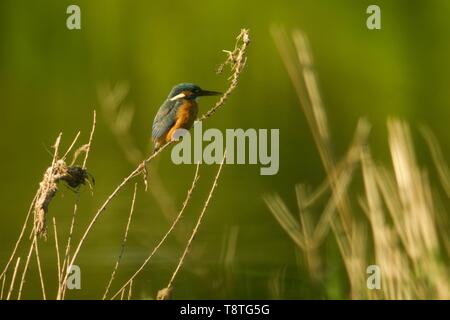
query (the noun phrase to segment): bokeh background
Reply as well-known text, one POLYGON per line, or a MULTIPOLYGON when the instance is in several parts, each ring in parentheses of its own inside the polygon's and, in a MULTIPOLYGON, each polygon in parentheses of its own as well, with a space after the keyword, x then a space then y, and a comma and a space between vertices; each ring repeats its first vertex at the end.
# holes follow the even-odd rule
MULTIPOLYGON (((372 32, 366 28, 366 8, 375 1, 329 0, 261 1, 147 1, 141 0, 51 1, 1 0, 0 5, 0 116, 2 123, 0 130, 2 181, 0 185, 0 266, 4 265, 15 242, 27 210, 44 172, 51 162, 51 147, 59 132, 63 132, 63 147, 67 147, 80 129, 82 142, 88 139, 94 108, 99 115, 88 167, 96 181, 92 195, 87 187, 82 190, 75 236, 75 243, 96 210, 114 188, 132 169, 99 108, 98 87, 103 84, 127 83, 130 89, 125 101, 134 106, 135 114, 130 133, 137 146, 148 153, 153 116, 173 85, 180 82, 193 82, 212 90, 224 90, 227 84, 226 75, 216 75, 215 70, 225 57, 221 49, 232 49, 236 36, 243 27, 250 29, 252 42, 248 52, 248 63, 238 87, 225 107, 204 123, 204 128, 280 128, 280 170, 276 176, 259 176, 259 165, 226 165, 218 188, 184 267, 175 284, 174 298, 201 299, 227 298, 248 299, 348 298, 348 285, 335 242, 329 238, 323 248, 328 278, 320 284, 310 280, 302 256, 263 203, 264 194, 277 192, 295 209, 294 185, 300 182, 317 186, 324 178, 324 172, 304 116, 270 33, 271 26, 280 24, 289 29, 300 27, 309 36, 320 81, 321 91, 329 119, 335 154, 342 155, 351 140, 358 118, 365 115, 373 127, 370 138, 373 155, 379 161, 389 161, 386 137, 386 118, 392 115, 407 120, 412 126, 420 163, 432 167, 430 157, 422 155, 427 148, 415 131, 420 124, 430 125, 443 147, 446 159, 450 159, 448 121, 450 117, 450 2, 442 0, 405 1, 376 1, 381 8, 382 30, 372 32), (67 30, 66 9, 72 3, 81 7, 81 30, 67 30)), ((82 290, 68 292, 68 298, 101 298, 118 253, 129 210, 133 188, 131 183, 112 204, 94 227, 77 262, 82 271, 82 290)), ((200 181, 181 225, 134 283, 134 298, 152 298, 167 284, 205 199, 218 166, 200 167, 200 181)), ((136 207, 124 256, 112 289, 116 289, 135 271, 169 226, 169 220, 150 192, 145 192, 139 178, 136 207)), ((149 170, 156 170, 170 196, 167 205, 178 211, 195 172, 194 165, 175 166, 166 152, 149 170)), ((67 236, 76 193, 62 186, 50 207, 50 218, 56 216, 60 240, 67 236)), ((53 296, 57 283, 54 240, 50 237, 40 247, 49 297, 53 296)), ((25 285, 24 298, 41 298, 36 272, 31 272, 25 285)), ((209 98, 201 100, 201 110, 206 111, 215 101, 209 98)), ((30 269, 37 270, 33 260, 30 269)))

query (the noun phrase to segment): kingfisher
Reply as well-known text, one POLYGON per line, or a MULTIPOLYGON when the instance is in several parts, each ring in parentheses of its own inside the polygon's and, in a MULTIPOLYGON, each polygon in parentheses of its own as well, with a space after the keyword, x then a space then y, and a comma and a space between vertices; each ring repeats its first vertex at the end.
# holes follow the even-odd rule
POLYGON ((152 129, 153 151, 154 152, 173 139, 174 134, 177 129, 181 128, 189 130, 192 126, 197 117, 198 111, 198 105, 197 101, 200 96, 213 96, 221 94, 220 92, 204 90, 199 87, 198 85, 190 83, 182 83, 173 87, 166 99, 159 109, 154 119, 152 129))

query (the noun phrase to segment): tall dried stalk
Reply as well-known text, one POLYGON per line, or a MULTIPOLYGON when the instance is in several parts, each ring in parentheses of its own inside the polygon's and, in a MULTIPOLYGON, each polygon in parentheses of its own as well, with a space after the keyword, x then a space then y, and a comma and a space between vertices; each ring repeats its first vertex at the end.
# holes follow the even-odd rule
MULTIPOLYGON (((71 223, 65 251, 62 266, 59 271, 62 273, 58 276, 60 280, 58 288, 58 296, 64 297, 66 291, 66 287, 61 280, 65 278, 65 275, 68 271, 68 266, 67 264, 70 258, 71 241, 73 236, 74 226, 75 226, 76 216, 80 199, 80 190, 78 187, 76 191, 76 196, 73 210, 71 223)), ((87 161, 90 153, 91 147, 96 126, 96 112, 94 109, 93 114, 92 128, 90 134, 89 139, 87 144, 81 147, 76 151, 73 162, 75 161, 78 154, 83 151, 85 152, 85 155, 82 166, 82 170, 86 170, 87 161)), ((68 151, 71 149, 70 147, 68 151)))
POLYGON ((111 275, 110 279, 106 288, 103 296, 103 300, 105 299, 108 294, 111 285, 113 281, 124 252, 125 246, 127 240, 128 232, 132 217, 134 210, 136 196, 137 188, 137 184, 136 182, 134 189, 130 212, 125 230, 123 238, 119 255, 112 272, 111 275))
MULTIPOLYGON (((310 48, 309 42, 305 34, 298 30, 293 31, 290 39, 283 28, 272 28, 272 34, 278 49, 295 90, 305 116, 324 167, 326 175, 338 213, 338 219, 333 220, 332 226, 338 233, 352 234, 351 209, 350 202, 346 193, 339 189, 338 168, 332 152, 327 117, 320 94, 318 82, 314 68, 313 57, 310 48)), ((351 244, 346 238, 340 238, 340 248, 344 251, 346 255, 352 255, 351 244)))
MULTIPOLYGON (((332 152, 327 117, 320 94, 319 86, 314 67, 314 63, 308 39, 304 33, 299 30, 294 30, 291 35, 292 43, 283 28, 272 28, 272 34, 280 54, 287 70, 308 123, 324 167, 339 215, 339 219, 334 220, 334 227, 348 234, 352 234, 351 211, 350 202, 346 193, 338 190, 337 166, 332 152)), ((342 238, 341 248, 351 254, 350 244, 342 238)))
POLYGON ((427 127, 422 127, 421 132, 430 150, 431 155, 435 165, 441 184, 447 195, 450 199, 450 171, 438 142, 432 131, 427 127))
POLYGON ((3 299, 4 291, 6 283, 6 275, 5 275, 0 279, 2 279, 2 283, 0 293, 0 300, 2 300, 3 299))
POLYGON ((10 265, 14 258, 21 243, 27 227, 28 225, 28 221, 33 211, 34 206, 37 196, 37 192, 31 203, 20 233, 18 239, 15 244, 9 259, 8 260, 1 274, 0 275, 0 279, 6 276, 6 272, 8 271, 10 265))
POLYGON ((224 105, 231 94, 236 88, 239 82, 239 79, 242 72, 243 71, 247 61, 247 50, 250 43, 249 29, 242 29, 240 33, 237 37, 235 47, 233 51, 223 50, 228 56, 225 62, 218 68, 218 73, 222 73, 225 66, 228 65, 231 67, 232 74, 229 78, 230 82, 230 85, 227 90, 223 93, 221 97, 214 107, 213 107, 207 112, 199 118, 199 121, 203 121, 211 116, 220 108, 224 105))
POLYGON ((38 240, 34 241, 34 249, 37 265, 40 282, 43 298, 44 300, 48 299, 46 297, 45 284, 43 275, 40 261, 40 257, 38 247, 38 240))
POLYGON ((27 256, 25 264, 23 270, 19 287, 19 290, 17 299, 19 300, 21 299, 22 291, 23 287, 25 283, 25 278, 27 274, 28 270, 28 268, 31 257, 34 247, 35 242, 37 241, 37 237, 33 236, 30 246, 27 256))
POLYGON ((116 298, 120 293, 124 291, 127 286, 131 286, 132 282, 146 266, 147 266, 151 259, 156 253, 169 236, 171 234, 182 217, 187 206, 191 198, 193 192, 196 186, 199 179, 199 168, 200 164, 197 164, 195 174, 190 188, 187 193, 186 197, 184 201, 181 209, 169 228, 161 239, 157 244, 152 250, 142 264, 137 270, 123 286, 113 295, 111 299, 116 298))
POLYGON ((55 246, 56 258, 57 262, 58 278, 58 286, 61 281, 61 257, 59 249, 59 242, 57 230, 56 219, 57 218, 53 217, 54 236, 55 246))
POLYGON ((10 300, 11 295, 13 291, 15 282, 16 276, 20 262, 20 257, 18 257, 17 260, 12 277, 12 278, 9 290, 8 291, 8 296, 7 294, 6 300, 10 300))
POLYGON ((173 290, 173 284, 177 275, 183 264, 193 240, 197 234, 205 213, 209 205, 211 199, 218 184, 218 182, 222 169, 224 163, 226 158, 226 150, 223 157, 223 158, 216 175, 212 186, 204 205, 202 210, 198 218, 195 226, 180 258, 176 268, 173 273, 166 287, 158 292, 157 298, 160 300, 165 300, 169 298, 171 293, 173 290))
MULTIPOLYGON (((163 147, 158 150, 158 152, 154 153, 150 156, 140 165, 127 176, 114 190, 108 197, 104 203, 100 207, 95 214, 91 221, 86 228, 74 251, 72 257, 67 265, 69 267, 73 265, 80 251, 83 244, 90 232, 92 228, 97 221, 100 216, 105 210, 110 203, 125 186, 134 178, 142 173, 146 165, 163 151, 167 147, 171 144, 169 143, 163 147)), ((68 275, 66 272, 63 278, 62 284, 66 284, 68 275)), ((60 289, 58 294, 57 299, 62 299, 62 290, 60 289)))
MULTIPOLYGON (((369 147, 362 138, 357 148, 353 148, 353 165, 337 170, 328 150, 331 142, 326 123, 320 97, 312 70, 311 55, 307 49, 306 38, 296 31, 292 36, 294 47, 290 46, 289 39, 282 30, 274 30, 274 37, 302 105, 317 147, 324 163, 332 192, 329 202, 315 227, 311 222, 310 214, 303 209, 313 206, 318 197, 313 195, 314 201, 304 192, 304 188, 297 189, 298 203, 300 214, 300 222, 296 221, 288 208, 279 196, 266 196, 266 203, 282 227, 305 254, 312 276, 316 276, 316 270, 310 260, 319 256, 318 247, 330 227, 337 243, 346 269, 351 291, 349 296, 353 298, 416 299, 448 299, 450 295, 450 273, 444 261, 448 261, 449 257, 445 255, 445 239, 449 238, 449 231, 438 227, 437 216, 448 221, 448 215, 437 211, 434 203, 435 195, 426 171, 417 164, 409 127, 403 122, 396 120, 388 120, 389 145, 392 158, 392 169, 374 163, 369 147), (381 271, 381 290, 369 290, 366 281, 367 277, 366 268, 371 264, 377 264, 381 271), (349 192, 350 183, 355 173, 356 164, 360 165, 362 178, 364 183, 364 195, 360 197, 349 192), (359 202, 365 215, 365 220, 348 204, 352 202, 359 202), (327 209, 337 209, 340 213, 337 217, 333 216, 327 209), (319 234, 323 236, 316 238, 310 235, 319 234), (322 232, 317 232, 320 224, 322 232), (366 232, 369 226, 371 233, 366 232)), ((439 147, 431 131, 422 129, 423 133, 430 148, 443 188, 447 192, 449 177, 448 170, 439 147)), ((323 195, 323 186, 317 194, 323 195)))
MULTIPOLYGON (((310 273, 314 279, 319 280, 322 275, 319 248, 333 224, 337 207, 333 196, 329 199, 317 223, 313 223, 312 215, 317 215, 310 212, 311 208, 317 199, 314 195, 314 202, 310 196, 305 190, 305 186, 297 185, 296 191, 299 213, 293 214, 284 203, 279 195, 265 195, 264 200, 278 222, 291 238, 303 251, 305 255, 310 273), (299 216, 301 220, 297 222, 294 216, 299 216)), ((369 125, 363 120, 358 124, 352 144, 349 149, 338 173, 336 187, 338 198, 345 194, 353 179, 354 173, 358 163, 360 151, 366 142, 369 132, 369 125)))

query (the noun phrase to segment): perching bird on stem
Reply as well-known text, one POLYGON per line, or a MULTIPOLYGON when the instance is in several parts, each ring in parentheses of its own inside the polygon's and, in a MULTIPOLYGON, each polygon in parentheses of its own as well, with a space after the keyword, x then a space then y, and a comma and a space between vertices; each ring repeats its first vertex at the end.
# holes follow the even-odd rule
POLYGON ((219 92, 203 90, 197 85, 190 83, 181 83, 172 88, 167 98, 159 109, 154 120, 152 130, 153 150, 155 152, 165 144, 173 139, 177 129, 181 128, 189 130, 192 126, 197 117, 198 111, 198 106, 197 99, 202 96, 212 96, 221 94, 219 92))

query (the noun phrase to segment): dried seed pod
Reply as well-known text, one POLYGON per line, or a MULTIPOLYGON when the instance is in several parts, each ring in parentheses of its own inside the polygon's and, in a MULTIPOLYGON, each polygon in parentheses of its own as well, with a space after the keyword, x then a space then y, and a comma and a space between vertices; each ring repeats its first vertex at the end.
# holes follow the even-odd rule
POLYGON ((34 207, 34 223, 35 231, 38 236, 45 236, 47 227, 46 221, 46 217, 50 203, 58 190, 58 182, 62 180, 72 189, 76 189, 90 181, 94 184, 95 182, 92 176, 86 170, 78 166, 67 166, 66 162, 62 159, 55 161, 53 166, 49 167, 45 172, 42 180, 39 185, 38 195, 34 207))

